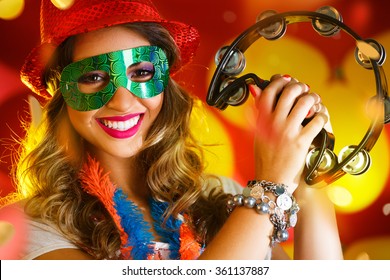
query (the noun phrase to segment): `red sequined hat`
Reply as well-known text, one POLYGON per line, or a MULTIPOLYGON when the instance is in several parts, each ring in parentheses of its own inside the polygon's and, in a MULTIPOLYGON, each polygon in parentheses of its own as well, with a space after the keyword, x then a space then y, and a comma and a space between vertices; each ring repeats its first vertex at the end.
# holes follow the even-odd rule
POLYGON ((199 32, 193 27, 180 22, 172 21, 167 20, 161 17, 156 8, 150 0, 75 0, 75 2, 69 9, 61 10, 55 7, 50 0, 42 0, 41 5, 40 25, 41 37, 41 44, 37 47, 33 49, 26 59, 21 71, 21 79, 30 89, 40 96, 50 99, 51 95, 46 90, 45 82, 43 80, 43 75, 45 67, 57 46, 63 42, 68 37, 74 35, 124 23, 137 22, 155 22, 160 24, 168 30, 175 41, 180 51, 181 60, 180 65, 176 65, 172 72, 191 61, 199 44, 199 32))

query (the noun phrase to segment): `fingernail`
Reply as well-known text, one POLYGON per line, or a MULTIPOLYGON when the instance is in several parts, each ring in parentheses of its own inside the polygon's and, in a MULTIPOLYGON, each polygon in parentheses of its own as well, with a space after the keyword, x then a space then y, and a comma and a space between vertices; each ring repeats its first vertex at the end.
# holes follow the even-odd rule
POLYGON ((283 75, 282 77, 289 80, 290 78, 291 80, 291 76, 287 74, 283 75))
POLYGON ((248 87, 251 94, 255 99, 256 96, 256 91, 253 85, 251 84, 249 84, 248 87))
POLYGON ((306 85, 308 89, 308 93, 310 91, 310 87, 307 83, 306 85))
POLYGON ((320 95, 318 94, 316 94, 317 100, 316 98, 316 103, 321 103, 322 100, 320 95))
POLYGON ((320 103, 319 103, 314 106, 316 106, 315 109, 316 114, 317 113, 321 111, 323 107, 324 106, 320 103))
POLYGON ((311 117, 316 113, 320 112, 322 108, 322 105, 320 104, 314 104, 310 109, 306 116, 306 118, 310 118, 311 117))

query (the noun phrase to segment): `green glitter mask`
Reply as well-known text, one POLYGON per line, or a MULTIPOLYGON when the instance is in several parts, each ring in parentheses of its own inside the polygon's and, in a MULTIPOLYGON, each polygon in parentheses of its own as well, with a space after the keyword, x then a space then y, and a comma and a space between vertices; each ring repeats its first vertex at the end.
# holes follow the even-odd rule
POLYGON ((61 74, 60 89, 66 103, 72 108, 79 111, 87 111, 99 109, 109 101, 119 87, 124 87, 139 98, 150 98, 163 92, 168 82, 169 74, 169 67, 166 55, 162 49, 156 46, 143 46, 135 48, 111 52, 87 58, 70 64, 65 67, 61 74))

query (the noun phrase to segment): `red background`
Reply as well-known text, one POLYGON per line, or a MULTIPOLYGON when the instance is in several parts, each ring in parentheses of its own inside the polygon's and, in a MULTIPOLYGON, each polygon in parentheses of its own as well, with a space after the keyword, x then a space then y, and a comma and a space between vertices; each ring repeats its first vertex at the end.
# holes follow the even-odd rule
MULTIPOLYGON (((364 0, 294 1, 276 0, 278 1, 231 0, 203 1, 164 0, 154 2, 165 18, 178 20, 194 25, 201 33, 201 44, 193 64, 202 66, 191 73, 191 80, 188 84, 191 90, 205 101, 209 80, 209 74, 207 69, 216 52, 225 42, 230 41, 252 24, 259 12, 270 9, 280 12, 296 10, 303 10, 314 11, 321 6, 330 5, 336 8, 342 15, 345 23, 363 38, 373 38, 390 30, 389 12, 390 2, 386 0, 364 0), (243 3, 253 3, 251 10, 243 3)), ((24 11, 18 18, 11 20, 0 20, 0 112, 1 116, 0 129, 1 148, 0 159, 0 183, 1 191, 0 195, 4 195, 13 190, 12 183, 9 177, 11 159, 9 146, 2 144, 11 142, 14 134, 23 135, 19 120, 28 118, 28 108, 26 100, 30 92, 19 80, 19 70, 25 58, 31 49, 39 43, 39 0, 26 0, 24 11)), ((376 201, 364 209, 354 213, 337 213, 342 241, 345 247, 362 239, 386 237, 386 246, 382 249, 389 253, 390 225, 390 215, 383 215, 383 206, 390 202, 390 177, 388 179, 386 187, 382 193, 376 201)), ((297 32, 293 29, 291 35, 297 37, 321 51, 327 59, 331 69, 336 71, 346 54, 346 50, 351 47, 351 42, 339 40, 338 44, 329 46, 324 39, 313 40, 306 37, 306 32, 297 32)), ((235 153, 244 154, 248 152, 246 148, 250 140, 241 129, 221 119, 231 135, 235 153)), ((236 172, 243 178, 250 178, 252 170, 246 166, 235 165, 236 172)), ((389 135, 390 127, 386 126, 384 132, 389 135)))

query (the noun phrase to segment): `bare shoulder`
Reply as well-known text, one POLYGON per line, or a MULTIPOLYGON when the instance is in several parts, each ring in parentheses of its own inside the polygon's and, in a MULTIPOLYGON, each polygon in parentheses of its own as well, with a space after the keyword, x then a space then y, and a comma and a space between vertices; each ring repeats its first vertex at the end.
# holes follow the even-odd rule
POLYGON ((48 252, 41 255, 35 258, 35 260, 93 260, 93 257, 85 252, 81 250, 77 249, 65 248, 67 249, 59 249, 48 252))

